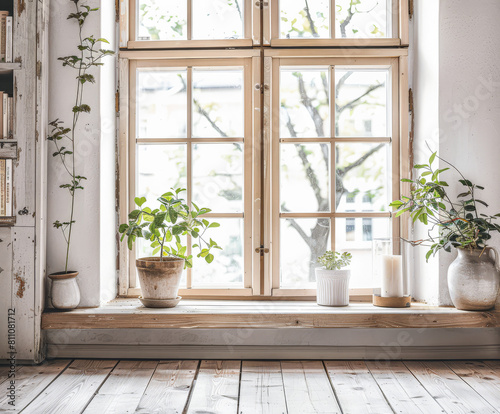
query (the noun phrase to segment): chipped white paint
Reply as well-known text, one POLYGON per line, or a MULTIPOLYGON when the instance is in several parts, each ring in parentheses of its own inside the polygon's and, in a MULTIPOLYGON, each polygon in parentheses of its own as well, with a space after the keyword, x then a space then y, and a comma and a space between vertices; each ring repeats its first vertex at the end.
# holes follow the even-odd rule
MULTIPOLYGON (((0 308, 1 313, 6 320, 8 309, 15 309, 15 348, 17 360, 40 362, 44 357, 40 320, 43 309, 45 256, 45 207, 46 193, 44 189, 46 161, 46 144, 45 139, 47 123, 46 111, 47 105, 47 74, 43 64, 46 63, 48 0, 41 0, 34 2, 14 1, 14 58, 18 64, 13 68, 13 85, 15 114, 14 139, 17 145, 16 158, 14 169, 14 211, 16 220, 13 227, 0 229, 0 308), (35 247, 35 239, 39 241, 35 247)), ((0 359, 7 359, 9 350, 7 340, 0 342, 0 359)), ((6 326, 4 322, 0 327, 0 338, 7 338, 6 326)))

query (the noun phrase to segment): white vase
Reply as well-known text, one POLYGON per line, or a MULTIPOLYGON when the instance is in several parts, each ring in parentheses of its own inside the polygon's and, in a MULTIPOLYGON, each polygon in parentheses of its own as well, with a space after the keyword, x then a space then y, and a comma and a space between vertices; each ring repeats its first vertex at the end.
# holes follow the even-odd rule
POLYGON ((349 306, 349 288, 350 270, 328 270, 324 268, 315 268, 317 287, 317 304, 324 306, 349 306))
POLYGON ((495 248, 489 247, 483 250, 479 249, 474 250, 464 249, 458 249, 458 255, 454 262, 451 263, 448 270, 448 285, 452 301, 456 308, 462 310, 488 310, 494 307, 497 299, 500 286, 500 271, 499 254, 495 248), (492 256, 492 251, 494 254, 494 259, 492 256))
POLYGON ((64 310, 70 310, 76 308, 80 302, 80 291, 76 279, 78 272, 61 272, 47 276, 52 280, 51 293, 51 300, 54 308, 64 310))

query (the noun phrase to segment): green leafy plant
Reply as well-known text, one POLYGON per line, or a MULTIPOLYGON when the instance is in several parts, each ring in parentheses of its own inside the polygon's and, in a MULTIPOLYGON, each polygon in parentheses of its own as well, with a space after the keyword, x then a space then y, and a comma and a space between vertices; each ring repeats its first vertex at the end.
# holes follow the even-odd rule
POLYGON ((192 202, 194 209, 189 207, 179 195, 185 189, 179 188, 164 194, 158 198, 160 205, 153 210, 148 207, 142 207, 147 201, 145 197, 135 198, 135 203, 139 208, 129 212, 129 222, 120 225, 119 230, 122 242, 126 236, 128 247, 131 250, 138 237, 149 241, 154 255, 158 254, 161 260, 167 256, 180 258, 185 260, 185 267, 191 268, 193 255, 188 253, 187 245, 183 244, 181 237, 189 235, 197 242, 192 245, 192 249, 199 249, 198 257, 204 258, 207 263, 211 263, 214 259, 212 249, 223 249, 213 240, 206 241, 205 232, 210 228, 220 227, 220 223, 210 222, 202 216, 210 212, 209 208, 200 208, 192 202))
POLYGON ((49 123, 50 133, 47 139, 54 143, 56 150, 52 155, 60 160, 69 179, 67 183, 62 183, 59 187, 68 191, 71 198, 71 204, 69 218, 65 221, 56 220, 52 225, 62 231, 66 244, 65 272, 68 272, 68 265, 73 226, 75 222, 74 215, 75 197, 77 190, 83 190, 82 182, 87 178, 77 173, 75 164, 75 149, 77 141, 76 130, 81 113, 91 113, 91 107, 83 102, 83 93, 86 85, 95 83, 95 78, 88 70, 103 65, 102 58, 114 54, 115 51, 99 48, 100 43, 110 43, 105 39, 92 36, 84 37, 83 30, 86 20, 91 13, 96 12, 99 8, 91 8, 85 5, 79 5, 77 0, 71 0, 75 5, 76 11, 68 16, 67 20, 75 20, 78 24, 78 37, 79 41, 76 54, 57 58, 62 62, 63 67, 69 67, 77 71, 76 84, 75 102, 72 108, 73 117, 71 127, 65 126, 62 120, 56 119, 49 123))
POLYGON ((452 248, 483 249, 487 246, 486 242, 491 238, 490 231, 500 231, 500 226, 494 222, 500 214, 490 215, 478 212, 478 205, 489 207, 486 203, 475 196, 484 187, 471 183, 454 165, 439 157, 435 151, 430 157, 428 164, 419 164, 414 166, 421 174, 414 180, 406 179, 400 180, 411 184, 409 196, 402 196, 401 200, 394 201, 389 205, 396 209, 396 217, 404 213, 409 213, 414 223, 418 220, 426 225, 430 225, 427 239, 409 241, 413 245, 421 245, 428 246, 429 250, 426 255, 427 260, 441 249, 450 252, 452 248), (436 169, 432 165, 437 158, 448 165, 460 175, 459 182, 465 189, 453 200, 448 193, 449 184, 441 179, 441 174, 451 168, 436 169), (439 230, 438 235, 433 231, 437 228, 439 230))
POLYGON ((351 261, 352 257, 351 253, 346 252, 342 253, 331 251, 327 251, 322 255, 317 258, 318 262, 324 266, 328 270, 339 270, 343 267, 345 267, 349 265, 351 261))

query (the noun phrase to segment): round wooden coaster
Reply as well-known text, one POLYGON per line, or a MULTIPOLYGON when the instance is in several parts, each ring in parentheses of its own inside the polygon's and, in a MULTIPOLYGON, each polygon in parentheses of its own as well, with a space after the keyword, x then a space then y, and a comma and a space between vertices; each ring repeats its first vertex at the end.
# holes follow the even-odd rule
POLYGON ((399 308, 411 307, 411 296, 399 297, 382 297, 378 295, 373 295, 373 305, 378 307, 399 308))

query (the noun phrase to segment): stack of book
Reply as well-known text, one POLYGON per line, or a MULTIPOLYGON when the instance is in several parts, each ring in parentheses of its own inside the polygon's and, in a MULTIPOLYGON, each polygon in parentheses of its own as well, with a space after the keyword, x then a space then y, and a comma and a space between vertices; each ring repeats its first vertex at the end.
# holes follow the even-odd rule
POLYGON ((0 62, 13 62, 13 20, 8 11, 0 11, 0 62))
POLYGON ((9 217, 13 215, 12 202, 12 180, 13 176, 12 165, 12 159, 0 159, 0 216, 5 216, 9 217))
POLYGON ((13 139, 14 112, 13 107, 13 98, 8 96, 6 92, 0 92, 0 139, 13 139))

